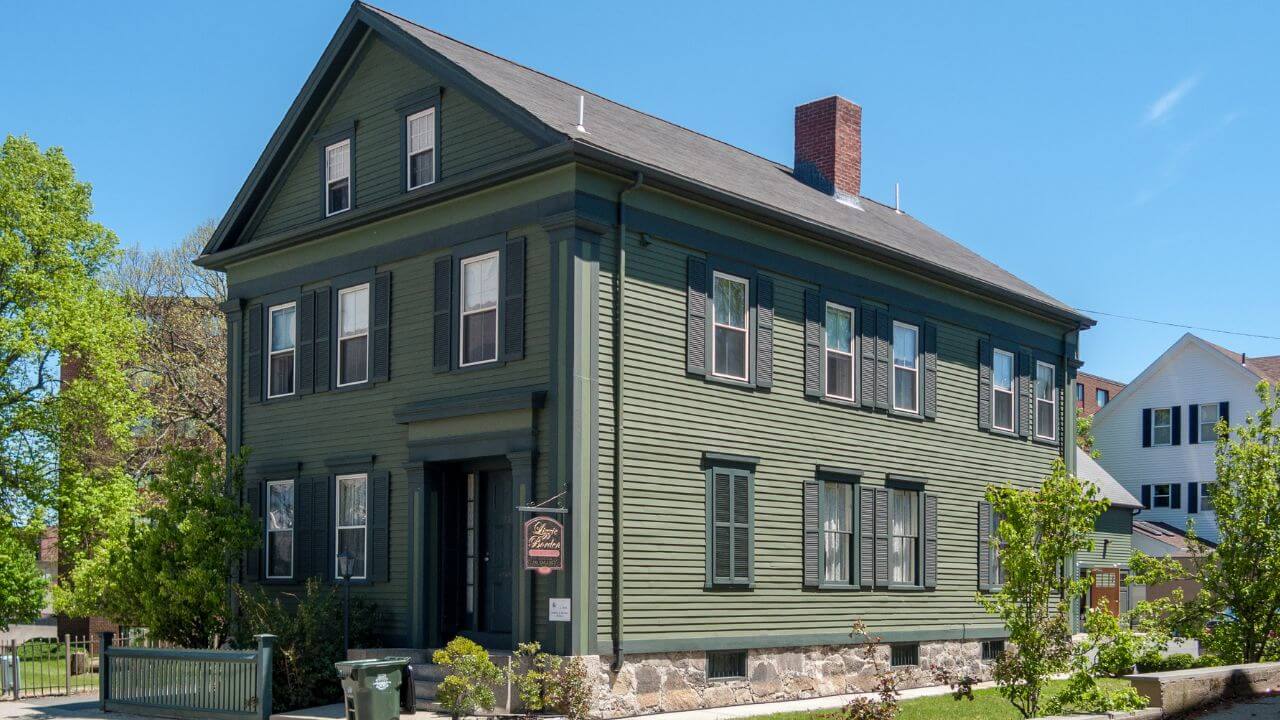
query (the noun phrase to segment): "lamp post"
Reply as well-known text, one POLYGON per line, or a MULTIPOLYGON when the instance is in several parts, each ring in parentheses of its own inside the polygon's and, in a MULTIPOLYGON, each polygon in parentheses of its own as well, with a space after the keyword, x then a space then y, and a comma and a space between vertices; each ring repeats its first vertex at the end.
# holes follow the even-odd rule
POLYGON ((355 557, 351 550, 343 550, 337 554, 338 572, 344 583, 343 616, 344 644, 344 661, 349 656, 349 597, 350 583, 355 557))

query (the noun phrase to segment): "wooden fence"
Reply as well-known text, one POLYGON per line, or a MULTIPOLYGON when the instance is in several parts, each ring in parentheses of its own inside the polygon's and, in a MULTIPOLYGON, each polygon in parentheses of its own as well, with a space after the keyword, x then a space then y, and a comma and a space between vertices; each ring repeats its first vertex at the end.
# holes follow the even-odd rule
POLYGON ((133 714, 188 718, 211 718, 219 720, 268 720, 271 712, 271 672, 274 635, 258 635, 256 650, 194 650, 146 647, 125 647, 113 645, 113 633, 102 633, 102 658, 99 679, 99 705, 104 712, 116 711, 133 714))
POLYGON ((91 692, 97 688, 98 652, 97 643, 89 636, 64 635, 61 639, 50 637, 0 643, 0 698, 8 700, 53 695, 68 695, 80 692, 91 692))

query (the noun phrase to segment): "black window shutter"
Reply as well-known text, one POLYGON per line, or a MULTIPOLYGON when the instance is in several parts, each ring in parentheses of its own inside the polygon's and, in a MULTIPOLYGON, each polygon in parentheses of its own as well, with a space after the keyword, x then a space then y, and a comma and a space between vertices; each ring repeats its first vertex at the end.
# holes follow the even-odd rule
POLYGON ((389 271, 375 274, 372 285, 371 324, 372 345, 370 378, 374 382, 386 382, 389 378, 390 343, 391 277, 389 271))
POLYGON ((1190 404, 1188 407, 1188 444, 1198 444, 1199 440, 1199 430, 1198 405, 1190 404))
POLYGON ((1230 423, 1229 402, 1225 401, 1219 402, 1219 415, 1220 419, 1226 420, 1228 424, 1230 423))
POLYGON ((263 364, 263 346, 264 342, 263 313, 263 306, 259 304, 254 304, 247 307, 246 312, 247 337, 245 358, 247 379, 246 396, 247 402, 258 402, 262 401, 264 371, 263 364))
POLYGON ((772 278, 762 275, 757 277, 756 298, 756 321, 755 386, 762 388, 772 388, 773 381, 774 284, 772 278))
POLYGON ((985 339, 979 339, 979 372, 978 425, 980 429, 990 429, 992 424, 993 348, 991 342, 985 339))
POLYGON ((750 475, 745 472, 734 472, 733 477, 733 486, 732 490, 733 500, 733 581, 738 584, 749 583, 752 578, 753 545, 752 530, 752 503, 750 487, 750 475))
POLYGON ((325 479, 324 497, 325 515, 323 527, 324 536, 322 564, 323 570, 322 578, 324 582, 331 583, 337 581, 336 554, 336 475, 328 475, 325 479))
POLYGON ((1035 417, 1032 375, 1034 364, 1032 356, 1028 353, 1023 352, 1018 355, 1018 390, 1019 394, 1018 403, 1018 423, 1019 435, 1023 437, 1029 437, 1032 432, 1035 417))
POLYGON ((813 588, 819 586, 821 567, 821 543, 819 501, 821 483, 815 479, 806 479, 803 486, 803 549, 804 587, 813 588))
POLYGON ((858 389, 861 399, 861 404, 865 407, 875 407, 876 403, 877 318, 877 310, 870 307, 864 307, 861 311, 859 327, 861 350, 861 357, 860 374, 858 382, 858 389))
POLYGON ((308 523, 311 539, 310 554, 311 560, 310 575, 319 577, 323 581, 327 581, 335 574, 329 569, 335 564, 334 553, 330 548, 330 522, 332 518, 330 496, 332 483, 330 476, 311 477, 311 487, 312 513, 308 523))
POLYGON ((805 395, 809 397, 822 397, 824 393, 823 380, 823 333, 824 321, 821 295, 817 290, 806 289, 804 294, 805 316, 805 395))
POLYGON ((690 256, 687 265, 687 316, 686 339, 686 369, 689 374, 705 375, 707 371, 706 337, 707 329, 707 264, 704 259, 690 256))
POLYGON ((922 562, 923 570, 923 587, 928 588, 935 588, 937 584, 937 550, 938 543, 937 528, 938 508, 937 495, 926 493, 922 495, 923 505, 923 558, 922 562))
POLYGON ((992 588, 991 577, 991 507, 989 503, 981 500, 978 504, 978 586, 981 591, 988 591, 992 588))
POLYGON ((887 312, 879 311, 877 315, 877 329, 876 380, 875 391, 876 407, 880 409, 891 409, 890 385, 892 356, 892 321, 887 312))
POLYGON ((385 471, 376 471, 369 474, 370 505, 370 525, 369 530, 371 571, 369 575, 374 582, 387 582, 389 578, 389 521, 390 507, 389 496, 390 492, 389 473, 385 471))
POLYGON ((444 372, 450 370, 452 357, 452 292, 453 258, 450 254, 436 260, 434 267, 433 316, 433 371, 444 372))
POLYGON ((713 470, 709 501, 708 574, 707 587, 722 584, 746 585, 752 578, 752 518, 750 476, 748 472, 717 468, 713 470))
POLYGON ((1142 447, 1151 447, 1151 441, 1152 411, 1149 407, 1142 410, 1142 447))
POLYGON ((252 481, 246 485, 245 491, 249 506, 250 514, 258 534, 259 542, 246 553, 245 566, 247 579, 253 581, 261 580, 263 575, 262 568, 263 561, 266 551, 266 534, 263 519, 263 496, 266 485, 258 481, 252 481))
POLYGON ((888 490, 884 488, 875 488, 875 587, 887 587, 889 583, 888 557, 889 539, 888 509, 889 499, 888 490))
POLYGON ((503 260, 504 264, 504 279, 505 287, 502 312, 503 321, 502 356, 504 360, 511 361, 522 359, 524 354, 525 326, 525 297, 526 271, 525 238, 521 237, 507 241, 503 260))
POLYGON ((925 323, 923 327, 924 338, 923 367, 924 371, 923 384, 923 413, 925 418, 937 418, 937 375, 938 371, 937 354, 937 326, 931 323, 925 323))
POLYGON ((874 585, 875 573, 875 489, 870 487, 859 487, 858 525, 859 539, 859 577, 860 585, 865 588, 870 588, 874 585))
POLYGON ((297 324, 297 356, 298 376, 295 390, 300 396, 314 392, 315 368, 314 346, 315 332, 315 293, 311 291, 301 293, 298 303, 297 324))
POLYGON ((315 312, 314 327, 314 392, 324 392, 330 390, 331 366, 331 311, 330 288, 325 288, 314 291, 314 308, 315 312))
POLYGON ((1182 483, 1172 483, 1170 486, 1170 507, 1173 509, 1180 509, 1182 505, 1181 497, 1182 493, 1182 483))
POLYGON ((1195 482, 1189 482, 1187 486, 1187 509, 1189 514, 1194 514, 1198 513, 1199 507, 1199 483, 1195 482))
POLYGON ((1175 406, 1170 408, 1172 423, 1171 427, 1172 445, 1181 445, 1181 406, 1175 406))
POLYGON ((312 520, 315 502, 314 496, 315 486, 311 478, 299 478, 295 481, 294 549, 293 579, 298 580, 309 577, 313 574, 314 553, 313 548, 316 541, 313 537, 312 520))
POLYGON ((1151 485, 1147 484, 1141 485, 1141 502, 1144 509, 1151 509, 1151 498, 1152 490, 1151 485))

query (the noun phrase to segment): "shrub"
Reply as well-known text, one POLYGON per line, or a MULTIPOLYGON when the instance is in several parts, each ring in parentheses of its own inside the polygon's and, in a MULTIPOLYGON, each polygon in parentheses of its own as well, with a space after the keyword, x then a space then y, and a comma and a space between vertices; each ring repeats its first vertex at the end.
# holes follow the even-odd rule
POLYGON ((503 680, 503 672, 493 664, 484 648, 467 638, 457 637, 450 641, 444 649, 436 651, 433 655, 433 662, 448 669, 448 674, 437 689, 436 700, 455 720, 465 715, 473 715, 479 709, 489 710, 495 706, 494 686, 503 680))
MULTIPOLYGON (((306 581, 302 594, 264 592, 261 588, 250 591, 238 588, 240 603, 240 621, 235 638, 236 645, 247 647, 253 644, 252 635, 267 633, 277 635, 273 664, 273 712, 282 712, 341 701, 342 693, 334 663, 344 659, 342 631, 343 613, 342 596, 339 586, 327 586, 314 579, 306 581)), ((379 644, 376 629, 381 621, 377 605, 353 598, 350 615, 351 647, 369 647, 379 644)))
POLYGON ((553 710, 564 715, 570 720, 584 720, 590 715, 592 694, 585 662, 580 658, 570 658, 567 662, 561 657, 542 652, 539 642, 519 644, 515 654, 517 662, 508 667, 507 676, 517 690, 524 709, 528 713, 553 710))
POLYGON ((1064 714, 1068 711, 1091 713, 1138 710, 1147 707, 1148 699, 1140 694, 1131 686, 1112 690, 1100 686, 1093 675, 1088 672, 1078 671, 1071 675, 1064 689, 1049 699, 1045 704, 1045 711, 1052 715, 1064 714))
POLYGON ((1139 672, 1159 672, 1189 669, 1193 667, 1208 667, 1212 665, 1196 665, 1197 659, 1189 654, 1181 653, 1163 656, 1158 651, 1152 651, 1143 655, 1138 664, 1139 672))

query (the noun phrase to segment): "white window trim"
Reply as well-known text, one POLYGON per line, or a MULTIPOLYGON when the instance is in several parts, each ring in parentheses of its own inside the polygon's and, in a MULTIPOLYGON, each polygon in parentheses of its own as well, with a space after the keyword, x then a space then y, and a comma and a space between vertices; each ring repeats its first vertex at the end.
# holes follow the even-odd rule
POLYGON ((467 367, 497 362, 501 354, 500 350, 502 290, 501 285, 501 268, 500 251, 494 251, 462 259, 459 266, 458 327, 458 367, 467 367), (465 269, 467 265, 493 258, 498 263, 499 283, 493 307, 469 311, 465 310, 466 284, 465 269), (492 357, 465 363, 465 320, 469 315, 492 312, 495 316, 495 334, 494 353, 492 357))
POLYGON ((1197 513, 1213 512, 1211 498, 1209 494, 1210 488, 1216 481, 1199 483, 1198 491, 1197 513))
POLYGON ((1055 376, 1057 368, 1053 364, 1037 361, 1036 366, 1037 377, 1032 379, 1032 394, 1035 399, 1035 416, 1033 420, 1035 427, 1035 434, 1037 438, 1049 440, 1056 440, 1057 408, 1057 400, 1055 376), (1035 391, 1038 375, 1041 368, 1048 368, 1050 375, 1050 399, 1046 400, 1039 398, 1035 391), (1054 420, 1050 426, 1050 431, 1047 435, 1041 432, 1039 417, 1039 408, 1041 403, 1046 403, 1053 409, 1052 416, 1054 420))
POLYGON ((895 329, 899 327, 911 329, 915 334, 916 339, 914 353, 915 360, 913 367, 902 366, 897 364, 892 347, 890 348, 891 360, 891 384, 890 393, 894 410, 910 413, 920 413, 920 401, 919 397, 920 391, 919 373, 920 357, 920 327, 910 323, 894 321, 893 325, 895 329), (911 394, 915 400, 915 407, 901 407, 897 405, 896 398, 897 372, 898 368, 912 373, 915 379, 914 386, 916 390, 911 394))
POLYGON ((1095 403, 1100 409, 1110 402, 1110 394, 1109 390, 1102 388, 1095 388, 1095 403))
POLYGON ((1152 485, 1152 509, 1160 508, 1167 509, 1172 509, 1172 483, 1160 483, 1152 485), (1165 500, 1166 498, 1166 504, 1162 506, 1158 504, 1159 490, 1157 490, 1162 487, 1166 489, 1165 500))
POLYGON ((268 352, 267 371, 267 395, 268 399, 291 396, 296 392, 298 363, 297 350, 297 310, 295 301, 269 307, 268 313, 268 327, 267 348, 268 352), (271 358, 286 353, 291 353, 293 357, 293 386, 289 392, 277 393, 272 393, 272 385, 271 358), (294 309, 293 322, 293 331, 294 343, 290 349, 276 351, 271 349, 273 345, 272 338, 274 327, 273 316, 278 311, 284 311, 289 309, 294 309))
POLYGON ((365 332, 343 336, 342 331, 342 299, 344 295, 363 290, 367 293, 370 306, 372 302, 370 283, 364 283, 341 289, 338 293, 336 334, 337 338, 337 366, 334 370, 336 383, 336 387, 345 387, 368 383, 370 375, 370 361, 371 343, 369 339, 370 329, 370 320, 366 317, 365 332), (343 354, 344 340, 355 339, 361 337, 366 337, 365 350, 366 359, 365 366, 365 377, 360 380, 355 380, 345 383, 341 382, 341 373, 343 354))
MULTIPOLYGON (((364 574, 358 576, 352 575, 351 580, 367 580, 369 565, 368 509, 369 497, 369 477, 367 473, 351 473, 336 476, 334 480, 334 503, 335 523, 334 548, 339 548, 339 538, 342 530, 361 529, 364 534, 364 542, 362 546, 364 555, 362 564, 365 570, 364 574), (358 478, 364 481, 366 497, 366 512, 365 525, 341 525, 340 520, 342 479, 358 478)), ((338 565, 337 553, 335 550, 334 561, 334 579, 342 579, 338 565)))
MULTIPOLYGON (((265 523, 267 530, 267 538, 264 562, 266 566, 265 578, 270 579, 291 579, 294 575, 294 569, 296 542, 295 528, 292 524, 288 530, 270 530, 269 523, 265 523), (291 537, 290 548, 289 575, 271 575, 270 570, 271 546, 270 537, 272 533, 280 534, 287 532, 291 537)), ((266 507, 263 511, 269 514, 270 510, 271 488, 276 485, 289 485, 293 498, 296 518, 296 487, 293 479, 269 481, 266 484, 266 507)))
POLYGON ((1017 412, 1016 393, 1017 375, 1016 358, 1012 352, 993 348, 992 374, 991 423, 993 428, 1009 432, 1014 432, 1017 424, 1017 412), (998 357, 1008 357, 1010 362, 1010 386, 1008 390, 998 387, 995 381, 994 371, 995 363, 994 358, 998 357), (996 398, 998 393, 1008 395, 1010 400, 1010 422, 1007 427, 998 425, 996 421, 996 398))
POLYGON ((1151 444, 1153 447, 1158 446, 1172 446, 1172 407, 1152 408, 1151 419, 1151 444), (1156 432, 1157 427, 1169 427, 1169 441, 1161 443, 1156 440, 1156 432), (1166 425, 1161 425, 1157 423, 1157 411, 1164 410, 1169 413, 1169 423, 1166 425))
POLYGON ((1221 417, 1221 407, 1219 403, 1200 403, 1198 406, 1198 424, 1196 431, 1198 434, 1198 442, 1202 444, 1209 442, 1216 443, 1217 439, 1216 434, 1211 433, 1207 438, 1202 431, 1204 425, 1208 424, 1214 427, 1221 417), (1206 423, 1204 410, 1207 408, 1211 408, 1213 420, 1211 423, 1206 423))
POLYGON ((900 587, 917 587, 923 584, 922 542, 925 530, 920 518, 924 494, 918 490, 899 488, 891 488, 889 502, 889 559, 890 585, 900 587), (909 496, 915 524, 915 535, 897 535, 893 531, 894 498, 909 496), (896 543, 901 538, 912 538, 911 547, 911 559, 913 580, 908 582, 892 580, 892 574, 896 566, 894 559, 896 543))
POLYGON ((712 284, 712 301, 711 374, 716 377, 720 377, 745 382, 749 381, 752 357, 750 280, 742 277, 714 270, 712 284), (717 329, 722 327, 734 332, 740 332, 744 334, 744 374, 740 376, 716 372, 715 341, 715 333, 717 329), (744 327, 742 328, 718 322, 716 315, 715 294, 716 280, 722 278, 744 286, 744 327))
POLYGON ((823 388, 824 396, 851 402, 857 395, 857 365, 854 352, 856 333, 856 315, 852 308, 833 302, 827 302, 826 307, 827 313, 834 309, 848 314, 850 319, 850 334, 848 351, 836 350, 831 349, 827 340, 827 327, 824 314, 824 380, 826 368, 826 354, 833 354, 849 357, 850 361, 850 393, 847 397, 830 393, 826 387, 823 388))
POLYGON ((435 183, 437 179, 434 166, 432 170, 432 179, 427 182, 420 183, 416 185, 412 184, 412 160, 415 155, 428 151, 420 149, 416 154, 412 150, 411 145, 412 141, 410 131, 414 120, 424 117, 430 117, 432 125, 432 143, 429 149, 433 154, 433 165, 436 164, 435 160, 438 142, 435 131, 435 125, 434 121, 436 109, 432 107, 405 117, 405 149, 406 153, 405 160, 405 168, 406 190, 412 190, 428 186, 435 183))
POLYGON ((353 179, 351 175, 352 155, 350 138, 325 146, 325 201, 326 217, 328 217, 348 211, 352 208, 353 188, 353 179), (336 178, 329 177, 329 152, 342 146, 346 146, 347 152, 346 175, 336 178), (348 200, 345 208, 333 211, 330 206, 330 190, 335 181, 347 180, 347 194, 348 200))

